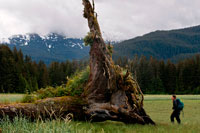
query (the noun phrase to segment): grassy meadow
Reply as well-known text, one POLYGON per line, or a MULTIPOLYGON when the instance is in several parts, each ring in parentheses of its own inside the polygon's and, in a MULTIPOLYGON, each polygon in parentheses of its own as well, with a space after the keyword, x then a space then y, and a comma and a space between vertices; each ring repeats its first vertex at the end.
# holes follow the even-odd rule
POLYGON ((22 99, 24 95, 25 94, 0 94, 0 104, 11 103, 16 102, 20 102, 22 99))
MULTIPOLYGON (((175 120, 175 124, 171 124, 170 119, 170 115, 172 111, 172 103, 170 95, 145 95, 144 107, 146 111, 156 123, 156 126, 146 125, 145 126, 139 125, 126 125, 120 122, 115 122, 109 121, 97 123, 83 122, 78 122, 66 120, 41 121, 31 122, 25 119, 21 118, 17 118, 12 122, 6 119, 0 121, 0 127, 4 133, 11 133, 9 132, 17 133, 30 133, 28 132, 35 133, 64 133, 68 132, 71 133, 76 132, 80 133, 107 132, 113 133, 111 132, 119 133, 123 132, 128 133, 141 133, 145 132, 149 133, 158 133, 162 132, 173 133, 196 133, 200 132, 200 125, 199 127, 200 119, 200 95, 184 95, 176 96, 183 101, 185 106, 184 109, 184 116, 182 112, 181 115, 182 124, 178 125, 175 120)), ((17 101, 18 102, 22 99, 23 95, 17 94, 15 95, 11 94, 7 95, 2 93, 0 96, 0 103, 5 103, 13 102, 17 101)))

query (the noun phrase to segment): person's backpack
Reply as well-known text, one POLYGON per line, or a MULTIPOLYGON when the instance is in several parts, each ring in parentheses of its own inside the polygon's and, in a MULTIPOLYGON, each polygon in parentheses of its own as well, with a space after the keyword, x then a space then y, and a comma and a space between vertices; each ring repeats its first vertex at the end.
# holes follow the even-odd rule
POLYGON ((182 103, 180 99, 175 100, 177 101, 177 109, 179 110, 183 110, 184 106, 184 105, 183 101, 182 103))

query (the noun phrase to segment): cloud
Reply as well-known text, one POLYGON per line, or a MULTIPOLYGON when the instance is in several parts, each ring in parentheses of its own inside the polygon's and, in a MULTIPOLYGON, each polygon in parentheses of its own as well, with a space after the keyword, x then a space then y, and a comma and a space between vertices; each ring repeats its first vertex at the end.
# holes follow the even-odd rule
MULTIPOLYGON (((200 5, 200 0, 190 0, 192 1, 184 0, 170 0, 166 1, 160 0, 124 0, 126 1, 118 0, 95 0, 96 4, 96 11, 98 14, 98 18, 103 34, 104 38, 112 40, 119 40, 132 38, 139 35, 142 35, 148 32, 156 30, 165 30, 186 27, 200 24, 200 11, 198 5, 200 5)), ((15 34, 36 33, 43 34, 41 35, 47 34, 50 32, 54 32, 61 33, 70 37, 83 37, 89 30, 87 26, 87 22, 82 16, 83 11, 82 0, 0 0, 0 37, 7 37, 15 34)))
POLYGON ((80 0, 58 0, 60 1, 54 0, 0 0, 0 26, 1 32, 0 30, 0 35, 9 36, 7 35, 18 34, 30 33, 35 32, 41 34, 47 34, 50 32, 55 32, 62 33, 69 36, 75 37, 79 37, 84 35, 87 30, 88 30, 86 21, 83 19, 82 14, 83 10, 82 3, 80 0))

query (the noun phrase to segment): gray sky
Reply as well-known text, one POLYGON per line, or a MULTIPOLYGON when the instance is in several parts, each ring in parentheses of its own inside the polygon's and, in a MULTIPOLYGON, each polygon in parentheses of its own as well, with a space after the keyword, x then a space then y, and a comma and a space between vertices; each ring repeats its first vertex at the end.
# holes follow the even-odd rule
MULTIPOLYGON (((157 30, 166 30, 186 27, 200 24, 200 0, 95 0, 96 4, 96 11, 98 14, 98 18, 103 34, 104 38, 110 40, 120 40, 127 39, 142 35, 149 32, 157 30)), ((87 22, 82 16, 83 11, 82 0, 0 0, 0 38, 5 38, 15 34, 36 33, 43 35, 47 34, 51 32, 63 33, 69 37, 83 37, 88 31, 87 22)))

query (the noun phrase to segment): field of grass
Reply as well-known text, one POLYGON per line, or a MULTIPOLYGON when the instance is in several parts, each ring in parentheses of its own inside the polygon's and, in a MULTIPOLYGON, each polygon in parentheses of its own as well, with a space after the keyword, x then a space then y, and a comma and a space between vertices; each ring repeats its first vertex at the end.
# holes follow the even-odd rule
POLYGON ((0 104, 5 103, 19 102, 21 101, 24 95, 25 94, 0 94, 0 104))
MULTIPOLYGON (((97 123, 83 122, 71 122, 67 120, 63 121, 57 120, 42 122, 44 121, 30 122, 27 120, 20 118, 16 118, 12 123, 8 120, 1 120, 0 124, 0 128, 5 132, 14 132, 21 133, 25 132, 30 133, 28 132, 36 133, 41 132, 41 133, 45 132, 58 133, 64 133, 68 132, 70 133, 77 132, 84 133, 103 132, 101 133, 107 132, 124 133, 122 132, 131 133, 139 133, 143 132, 152 133, 158 133, 162 132, 171 133, 196 133, 200 132, 200 125, 199 127, 200 119, 200 95, 186 95, 176 96, 183 101, 185 105, 184 110, 184 116, 182 112, 181 115, 182 125, 175 124, 171 124, 170 119, 169 120, 172 110, 172 103, 170 95, 146 95, 145 98, 144 107, 146 111, 156 123, 156 126, 146 125, 145 126, 139 125, 126 125, 120 122, 115 122, 109 121, 97 123)), ((15 95, 10 95, 6 96, 11 98, 15 95)), ((18 101, 20 100, 19 96, 18 98, 13 98, 18 101)), ((3 100, 1 96, 0 102, 3 100)))

